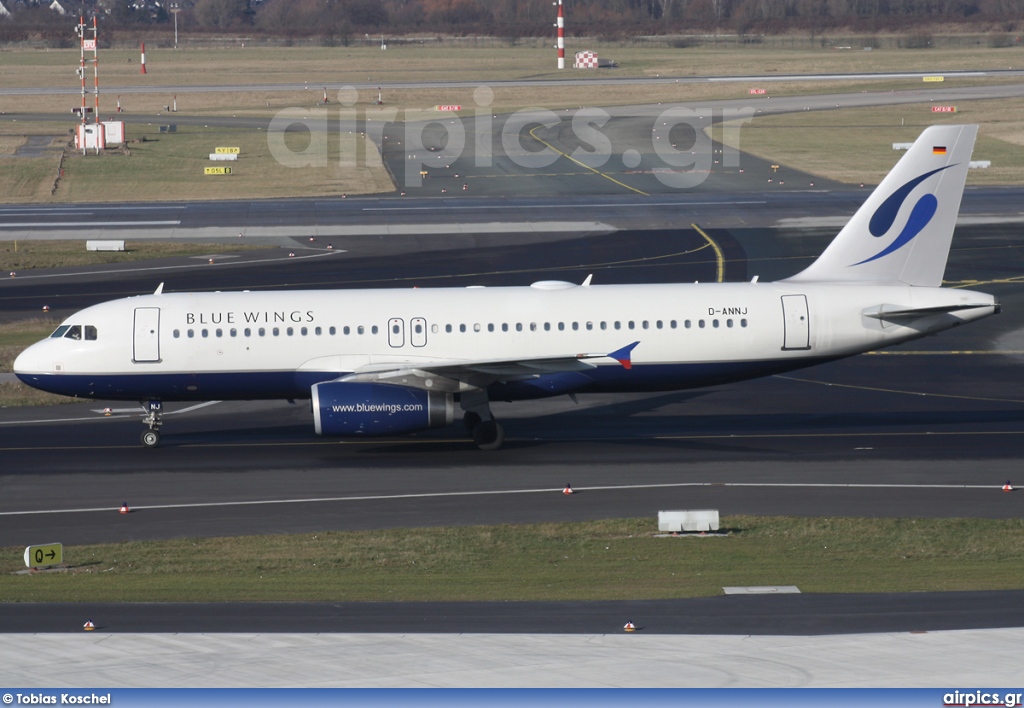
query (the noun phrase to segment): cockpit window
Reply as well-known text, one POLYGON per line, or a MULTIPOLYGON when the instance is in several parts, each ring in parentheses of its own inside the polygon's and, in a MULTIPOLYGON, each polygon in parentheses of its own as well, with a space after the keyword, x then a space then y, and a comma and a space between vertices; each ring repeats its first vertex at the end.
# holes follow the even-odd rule
POLYGON ((81 325, 74 325, 69 327, 67 331, 63 336, 66 338, 77 340, 81 340, 82 336, 81 325))
POLYGON ((64 336, 64 335, 71 326, 65 325, 61 325, 49 336, 52 338, 60 338, 64 336))
POLYGON ((87 324, 84 328, 85 339, 91 341, 97 339, 97 328, 94 326, 88 326, 87 324))

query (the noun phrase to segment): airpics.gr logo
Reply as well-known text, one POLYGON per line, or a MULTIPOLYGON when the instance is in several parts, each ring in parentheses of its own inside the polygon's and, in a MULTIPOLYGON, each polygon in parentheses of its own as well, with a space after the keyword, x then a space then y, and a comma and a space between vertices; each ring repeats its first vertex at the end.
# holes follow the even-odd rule
MULTIPOLYGON (((883 257, 903 247, 917 236, 929 224, 937 209, 938 201, 934 194, 926 193, 920 197, 914 206, 902 231, 889 245, 874 255, 855 264, 852 266, 862 265, 883 257)), ((892 227, 904 203, 913 189, 929 177, 955 165, 947 165, 912 179, 895 191, 876 209, 869 222, 869 231, 876 239, 884 236, 892 227)))

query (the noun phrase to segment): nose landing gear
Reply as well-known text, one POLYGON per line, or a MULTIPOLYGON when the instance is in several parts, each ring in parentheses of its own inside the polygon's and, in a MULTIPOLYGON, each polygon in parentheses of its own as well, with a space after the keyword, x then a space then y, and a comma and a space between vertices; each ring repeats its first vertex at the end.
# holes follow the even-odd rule
POLYGON ((154 448, 159 445, 161 437, 159 429, 162 424, 161 413, 162 415, 162 402, 157 400, 151 400, 142 402, 143 407, 147 414, 143 419, 143 423, 149 428, 141 433, 141 441, 144 446, 148 448, 154 448))

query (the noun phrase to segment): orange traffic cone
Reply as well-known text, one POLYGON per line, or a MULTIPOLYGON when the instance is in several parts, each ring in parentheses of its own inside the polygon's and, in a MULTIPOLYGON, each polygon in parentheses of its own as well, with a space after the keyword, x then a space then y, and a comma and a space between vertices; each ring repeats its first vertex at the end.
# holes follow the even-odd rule
POLYGON ((625 624, 624 629, 624 631, 629 632, 634 632, 636 629, 635 624, 630 621, 629 621, 625 624))
POLYGON ((87 621, 82 628, 86 631, 90 631, 95 630, 95 626, 93 622, 91 620, 87 620, 87 621))
POLYGON ((572 489, 570 484, 568 484, 568 482, 563 491, 564 496, 565 495, 569 495, 574 494, 574 490, 572 489))
POLYGON ((1007 482, 1003 485, 1002 490, 1005 492, 1010 492, 1014 491, 1014 490, 1009 480, 1007 480, 1007 482))
POLYGON ((130 509, 125 501, 120 508, 120 513, 122 514, 126 514, 130 513, 130 509))

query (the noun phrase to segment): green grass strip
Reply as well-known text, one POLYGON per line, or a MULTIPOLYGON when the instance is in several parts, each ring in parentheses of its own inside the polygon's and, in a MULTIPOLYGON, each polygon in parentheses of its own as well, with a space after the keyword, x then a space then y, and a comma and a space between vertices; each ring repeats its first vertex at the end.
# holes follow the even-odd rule
MULTIPOLYGON (((679 598, 718 595, 723 586, 797 585, 803 592, 825 593, 1018 589, 1024 587, 1024 520, 795 518, 734 516, 722 518, 728 537, 656 538, 655 518, 552 524, 410 529, 160 541, 65 547, 65 562, 73 567, 69 572, 23 575, 22 548, 3 549, 0 601, 284 601, 589 600, 679 598)), ((133 519, 111 515, 111 523, 131 524, 133 519)))

